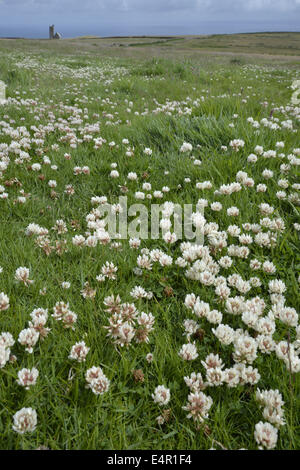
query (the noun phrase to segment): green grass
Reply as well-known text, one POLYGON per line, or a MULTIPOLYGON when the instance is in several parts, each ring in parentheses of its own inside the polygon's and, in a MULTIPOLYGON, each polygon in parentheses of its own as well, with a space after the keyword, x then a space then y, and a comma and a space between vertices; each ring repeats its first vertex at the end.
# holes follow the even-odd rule
MULTIPOLYGON (((255 389, 278 389, 283 396, 286 425, 280 428, 277 449, 299 449, 299 374, 290 375, 286 365, 274 354, 259 354, 253 365, 262 376, 257 386, 209 387, 204 391, 214 399, 205 428, 197 427, 182 408, 186 403, 189 391, 182 378, 196 371, 206 375, 201 362, 210 353, 219 353, 228 368, 233 365, 233 346, 222 346, 212 333, 210 323, 193 315, 184 305, 185 296, 192 292, 223 313, 223 322, 234 328, 247 328, 239 316, 234 317, 225 312, 212 288, 186 278, 183 269, 175 265, 165 268, 158 265, 138 276, 133 272, 139 251, 130 249, 127 240, 122 241, 122 251, 103 246, 80 249, 72 245, 72 236, 87 232, 86 216, 92 210, 91 197, 105 195, 111 203, 118 203, 121 185, 128 185, 128 205, 138 202, 134 196, 144 181, 152 183, 152 192, 168 185, 171 191, 162 198, 151 202, 195 203, 201 197, 224 204, 221 213, 206 209, 204 214, 208 222, 216 222, 223 231, 231 224, 259 223, 258 205, 266 201, 275 208, 275 216, 284 219, 286 229, 279 237, 277 245, 270 250, 251 245, 249 259, 235 258, 233 266, 228 272, 221 268, 220 276, 238 273, 245 279, 258 275, 263 287, 252 289, 245 298, 260 296, 267 302, 266 315, 271 307, 267 288, 269 279, 281 278, 287 285, 286 304, 299 310, 299 234, 292 225, 299 222, 299 206, 288 200, 277 200, 277 179, 288 178, 290 185, 300 181, 296 165, 284 176, 279 168, 287 159, 260 157, 255 165, 247 162, 247 156, 260 144, 265 150, 274 149, 277 141, 284 141, 286 147, 279 151, 289 155, 299 146, 299 121, 289 110, 285 116, 277 109, 272 115, 281 121, 292 119, 295 132, 285 129, 271 130, 261 125, 259 134, 247 121, 248 116, 258 121, 270 116, 271 110, 289 104, 291 97, 290 83, 300 75, 292 65, 267 60, 259 66, 253 65, 254 58, 171 58, 107 57, 108 52, 92 53, 83 48, 77 53, 71 43, 58 45, 39 41, 0 43, 0 77, 7 85, 7 97, 32 99, 36 102, 13 103, 0 107, 0 122, 8 123, 14 128, 25 126, 31 138, 41 138, 35 127, 64 122, 81 138, 80 127, 100 120, 100 131, 92 137, 103 137, 108 142, 95 151, 93 142, 82 142, 75 149, 59 139, 66 133, 50 126, 41 145, 33 142, 29 151, 31 161, 22 165, 14 164, 15 154, 9 153, 11 162, 0 180, 0 186, 16 177, 23 185, 4 186, 10 197, 0 201, 0 290, 10 297, 10 308, 0 313, 0 331, 10 331, 16 342, 12 349, 18 360, 0 369, 0 449, 32 449, 44 445, 52 449, 205 449, 218 446, 217 441, 229 449, 258 448, 253 435, 256 422, 265 421, 255 398, 255 389), (105 311, 103 301, 109 294, 119 294, 123 302, 132 302, 130 292, 136 284, 154 293, 153 300, 139 300, 135 302, 139 311, 152 312, 155 318, 154 331, 149 334, 149 343, 133 344, 127 348, 115 347, 104 328, 110 315, 105 311), (32 310, 38 307, 48 308, 50 333, 45 340, 37 343, 32 354, 26 353, 17 340, 20 331, 28 326, 32 310), (205 333, 203 340, 197 339, 198 358, 191 362, 182 360, 177 353, 185 342, 183 321, 188 318, 196 319, 205 333), (68 251, 60 256, 54 249, 48 257, 25 232, 26 227, 33 222, 47 228, 53 247, 58 239, 66 239, 68 251), (268 184, 268 193, 257 193, 253 187, 228 196, 214 196, 214 189, 234 181, 239 170, 246 171, 255 182, 268 184), (38 413, 38 424, 35 433, 20 435, 12 430, 13 414, 23 407, 33 407, 38 413), (111 382, 110 390, 102 396, 96 396, 85 387, 85 371, 94 365, 101 366, 111 382), (150 397, 156 386, 161 384, 171 389, 170 420, 160 427, 155 420, 162 410, 150 397), (74 330, 65 329, 51 317, 52 307, 63 299, 78 316, 74 330), (21 368, 34 366, 40 371, 37 383, 28 392, 16 383, 17 373, 21 368), (273 261, 277 269, 275 276, 249 270, 249 260, 254 258, 273 261), (73 344, 82 340, 90 347, 86 362, 80 364, 67 358, 73 344), (97 284, 96 277, 107 260, 118 266, 117 280, 97 284), (13 279, 18 266, 28 266, 33 284, 27 288, 13 279), (193 145, 192 155, 203 161, 201 166, 195 166, 191 157, 178 151, 185 140, 193 145), (28 167, 42 160, 46 154, 58 171, 43 164, 41 172, 32 172, 28 167), (84 299, 80 293, 86 281, 97 290, 95 299, 84 299), (69 232, 58 236, 52 229, 57 219, 65 219, 69 232), (171 115, 151 112, 168 101, 175 101, 171 115), (237 153, 230 150, 229 142, 235 138, 244 139, 245 147, 237 153), (213 191, 198 191, 195 183, 207 180, 213 182, 213 191), (84 123, 71 123, 75 107, 83 109, 84 123), (73 167, 89 165, 90 175, 73 175, 73 167), (21 188, 31 195, 24 205, 15 202, 21 188), (234 220, 226 215, 226 208, 238 206, 241 214, 234 220), (143 369, 144 383, 135 383, 132 373, 136 369, 143 369), (57 198, 53 199, 47 183, 52 179, 57 180, 57 198), (117 163, 120 177, 116 180, 109 177, 112 163, 117 163), (133 157, 126 157, 125 137, 135 149, 133 157), (261 174, 266 167, 274 171, 274 178, 266 181, 261 174), (63 192, 67 184, 73 184, 76 193, 71 197, 63 192), (138 173, 138 182, 126 180, 128 172, 138 173), (151 158, 143 153, 145 146, 154 150, 151 158), (63 281, 71 281, 70 290, 60 288, 63 281), (145 358, 150 351, 155 360, 149 365, 145 358), (108 120, 121 121, 116 125, 105 125, 108 120), (120 147, 109 148, 110 141, 115 141, 120 147), (131 114, 126 100, 134 102, 131 114), (64 158, 64 153, 71 153, 71 161, 64 158), (173 295, 167 296, 166 288, 172 288, 173 295), (39 293, 45 286, 48 292, 44 296, 39 293), (227 152, 220 151, 223 144, 229 147, 227 152), (52 144, 59 144, 58 151, 51 148, 52 144), (75 220, 78 224, 75 230, 70 223, 75 220), (29 68, 16 64, 29 62, 29 68), (185 114, 185 107, 191 108, 191 114, 185 114), (147 115, 140 115, 146 108, 150 109, 147 115)), ((170 247, 162 240, 144 240, 140 248, 160 248, 175 259, 180 256, 179 241, 170 247)), ((276 319, 275 341, 288 340, 288 328, 276 319)), ((18 140, 0 131, 0 144, 18 140)), ((295 328, 289 328, 291 341, 296 341, 295 328)), ((239 242, 229 236, 228 245, 239 242)), ((225 247, 216 259, 227 254, 225 247)), ((145 198, 144 204, 150 207, 151 201, 145 198)), ((182 40, 171 45, 181 47, 182 40)), ((240 294, 232 287, 232 296, 240 294)), ((289 188, 287 194, 297 192, 289 188)))

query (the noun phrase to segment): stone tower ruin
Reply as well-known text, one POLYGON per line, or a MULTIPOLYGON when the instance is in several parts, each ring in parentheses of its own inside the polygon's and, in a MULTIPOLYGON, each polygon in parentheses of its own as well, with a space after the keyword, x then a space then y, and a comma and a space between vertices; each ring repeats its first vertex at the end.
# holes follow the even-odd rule
POLYGON ((49 28, 49 39, 54 39, 54 25, 50 25, 49 28))
POLYGON ((61 39, 61 34, 57 32, 55 34, 54 29, 54 25, 50 25, 49 28, 49 39, 61 39))

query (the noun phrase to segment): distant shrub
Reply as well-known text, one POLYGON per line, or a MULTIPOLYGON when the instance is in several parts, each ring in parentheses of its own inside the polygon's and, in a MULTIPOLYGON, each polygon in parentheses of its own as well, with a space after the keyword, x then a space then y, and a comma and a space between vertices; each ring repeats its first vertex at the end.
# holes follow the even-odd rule
POLYGON ((165 74, 167 70, 167 66, 163 62, 163 61, 153 59, 150 61, 145 62, 142 66, 135 68, 132 73, 133 75, 144 76, 161 76, 165 74))
POLYGON ((186 79, 188 75, 188 72, 186 67, 182 64, 179 63, 175 65, 174 64, 173 73, 176 75, 181 79, 186 79))
POLYGON ((234 58, 230 60, 230 63, 236 65, 244 65, 246 63, 244 59, 240 58, 234 58))

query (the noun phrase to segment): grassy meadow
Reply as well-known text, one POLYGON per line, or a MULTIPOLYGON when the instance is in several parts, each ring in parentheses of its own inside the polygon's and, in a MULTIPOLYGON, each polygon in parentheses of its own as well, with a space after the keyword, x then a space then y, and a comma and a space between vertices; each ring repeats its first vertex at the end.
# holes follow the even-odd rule
POLYGON ((300 392, 300 329, 298 325, 300 272, 299 219, 300 104, 292 103, 292 83, 300 78, 300 33, 261 33, 240 35, 133 38, 79 38, 56 41, 40 40, 0 40, 0 80, 6 84, 6 101, 0 108, 0 449, 144 449, 300 449, 299 414, 300 392), (105 199, 118 210, 119 196, 126 196, 128 207, 135 203, 165 205, 164 223, 170 235, 156 239, 110 239, 101 225, 100 209, 105 199), (172 238, 172 204, 198 204, 204 206, 204 245, 196 249, 185 239, 172 238), (24 422, 15 414, 24 408, 31 409, 30 423, 24 422), (86 372, 98 366, 97 377, 89 380, 86 372), (23 370, 38 370, 31 378, 23 370), (81 356, 73 346, 81 342, 81 356))

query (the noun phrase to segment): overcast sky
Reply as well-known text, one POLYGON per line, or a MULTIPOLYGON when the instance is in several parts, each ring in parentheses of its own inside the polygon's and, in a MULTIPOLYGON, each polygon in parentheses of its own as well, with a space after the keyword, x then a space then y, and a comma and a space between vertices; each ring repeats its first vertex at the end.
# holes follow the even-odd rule
POLYGON ((48 25, 54 23, 56 31, 62 32, 64 37, 93 34, 102 36, 119 35, 196 34, 267 31, 300 31, 300 0, 0 0, 0 36, 48 37, 48 25))

